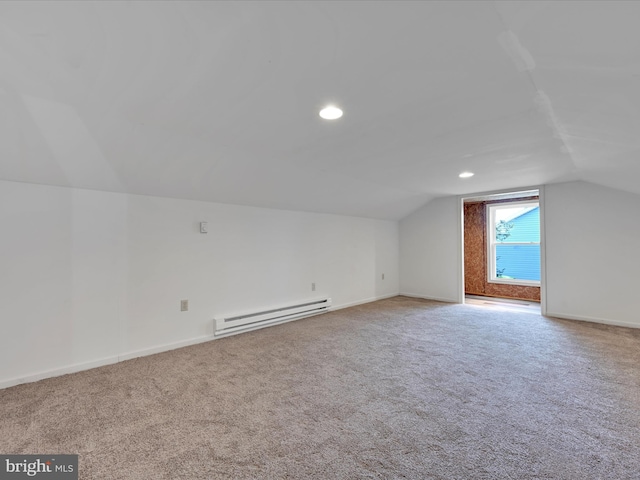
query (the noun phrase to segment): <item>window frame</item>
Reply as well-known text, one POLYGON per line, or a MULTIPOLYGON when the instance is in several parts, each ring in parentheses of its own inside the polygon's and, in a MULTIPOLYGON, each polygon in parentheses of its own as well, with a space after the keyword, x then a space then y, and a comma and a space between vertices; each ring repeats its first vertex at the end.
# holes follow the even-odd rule
POLYGON ((488 203, 486 206, 486 220, 487 250, 487 282, 494 284, 529 286, 539 287, 541 284, 540 280, 512 279, 504 279, 495 275, 496 269, 496 244, 523 245, 537 245, 541 248, 540 241, 536 242, 497 242, 495 239, 496 235, 495 230, 495 210, 502 208, 507 208, 533 206, 541 207, 539 200, 524 200, 522 201, 510 202, 488 203))

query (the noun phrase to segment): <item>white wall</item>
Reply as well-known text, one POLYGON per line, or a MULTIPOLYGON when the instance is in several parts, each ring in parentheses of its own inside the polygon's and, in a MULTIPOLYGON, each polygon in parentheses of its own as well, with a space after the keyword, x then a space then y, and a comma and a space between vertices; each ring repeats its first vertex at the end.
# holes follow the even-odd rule
POLYGON ((640 196, 584 182, 563 183, 545 186, 547 315, 595 321, 603 323, 640 327, 640 317, 636 299, 640 290, 640 196))
POLYGON ((461 213, 457 197, 445 197, 432 200, 400 222, 400 293, 407 295, 451 302, 459 302, 461 276, 461 249, 459 241, 461 234, 461 213))
POLYGON ((398 222, 140 196, 0 181, 0 240, 2 300, 0 304, 0 387, 112 362, 142 354, 213 338, 213 316, 328 295, 337 308, 398 294, 398 222), (179 312, 180 299, 189 299, 189 312, 179 312), (201 220, 209 223, 209 234, 198 233, 201 220), (315 282, 317 290, 312 292, 310 283, 315 282))

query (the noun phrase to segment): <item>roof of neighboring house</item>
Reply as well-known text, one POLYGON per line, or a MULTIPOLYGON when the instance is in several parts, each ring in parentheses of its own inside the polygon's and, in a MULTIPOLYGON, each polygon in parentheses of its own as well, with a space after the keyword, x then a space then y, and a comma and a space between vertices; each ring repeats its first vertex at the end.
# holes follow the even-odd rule
POLYGON ((534 210, 539 208, 539 204, 535 206, 525 207, 521 210, 509 217, 503 218, 504 221, 509 222, 513 221, 521 217, 534 210))

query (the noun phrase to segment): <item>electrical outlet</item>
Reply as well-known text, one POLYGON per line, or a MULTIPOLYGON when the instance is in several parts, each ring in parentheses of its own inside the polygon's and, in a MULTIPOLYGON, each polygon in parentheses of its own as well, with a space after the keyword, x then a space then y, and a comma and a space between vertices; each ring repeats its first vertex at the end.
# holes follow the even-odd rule
POLYGON ((313 283, 311 285, 311 290, 314 291, 316 290, 316 285, 317 284, 313 283))
POLYGON ((183 311, 188 311, 189 307, 189 304, 188 300, 181 300, 180 305, 180 310, 183 311))
POLYGON ((385 274, 383 272, 382 274, 382 280, 386 279, 385 278, 385 274))

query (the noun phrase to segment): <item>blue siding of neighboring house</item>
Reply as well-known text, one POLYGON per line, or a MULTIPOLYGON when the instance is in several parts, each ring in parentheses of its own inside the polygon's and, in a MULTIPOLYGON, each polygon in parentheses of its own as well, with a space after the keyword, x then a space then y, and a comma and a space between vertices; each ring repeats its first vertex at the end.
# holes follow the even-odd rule
MULTIPOLYGON (((531 245, 511 245, 498 243, 496 246, 497 268, 500 269, 504 268, 503 276, 519 279, 528 280, 540 280, 540 249, 539 244, 531 245)), ((540 242, 540 230, 539 207, 509 221, 513 224, 513 228, 509 231, 510 235, 506 241, 509 242, 540 242)))
POLYGON ((503 276, 524 280, 540 280, 540 250, 539 245, 520 245, 496 244, 497 269, 504 269, 503 276))

